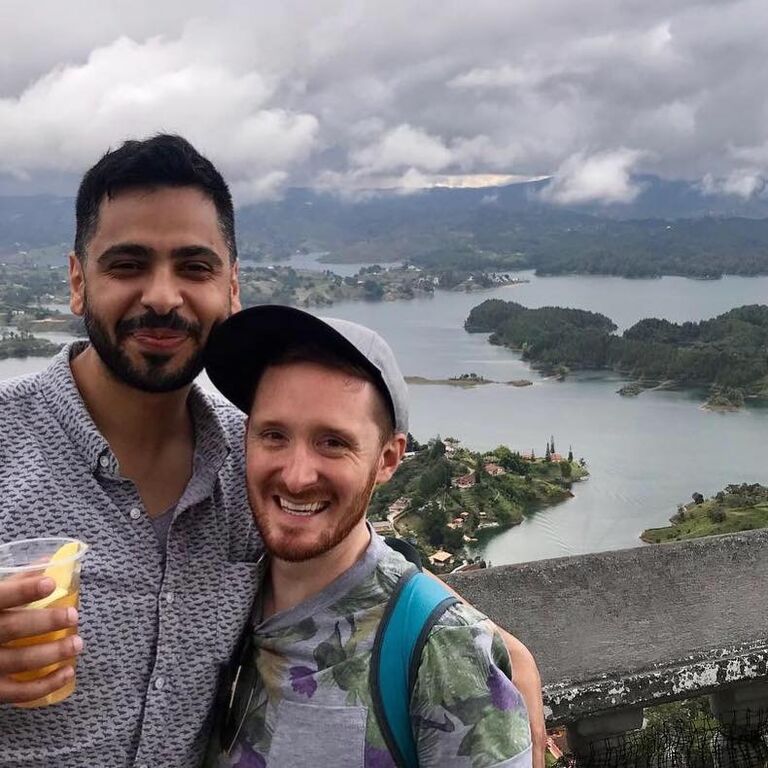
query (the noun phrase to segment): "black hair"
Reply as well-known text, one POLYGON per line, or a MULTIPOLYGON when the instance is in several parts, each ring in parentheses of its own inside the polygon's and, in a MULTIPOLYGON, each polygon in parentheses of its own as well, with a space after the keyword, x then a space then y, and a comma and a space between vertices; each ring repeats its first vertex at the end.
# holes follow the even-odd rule
POLYGON ((237 259, 233 205, 229 188, 218 170, 185 139, 177 135, 159 134, 144 140, 128 140, 117 149, 109 151, 85 174, 79 187, 76 204, 76 228, 74 250, 79 260, 84 260, 87 244, 97 228, 99 208, 104 198, 111 199, 123 191, 137 188, 182 187, 196 187, 215 204, 222 235, 229 249, 231 263, 237 259))

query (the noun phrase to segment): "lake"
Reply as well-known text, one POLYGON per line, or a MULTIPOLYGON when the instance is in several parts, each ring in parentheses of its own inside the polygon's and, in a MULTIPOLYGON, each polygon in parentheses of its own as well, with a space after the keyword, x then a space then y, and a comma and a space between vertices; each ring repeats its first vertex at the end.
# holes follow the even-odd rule
MULTIPOLYGON (((530 378, 535 384, 524 389, 492 384, 465 390, 449 386, 411 385, 411 431, 421 441, 436 435, 459 437, 468 447, 487 450, 501 443, 542 456, 549 436, 554 434, 557 450, 565 454, 571 444, 576 457, 585 457, 592 477, 574 486, 575 498, 529 516, 523 524, 498 535, 487 544, 485 555, 494 565, 641 545, 638 535, 645 528, 665 524, 679 502, 689 500, 694 491, 709 495, 731 482, 768 482, 764 448, 768 425, 768 408, 751 407, 738 413, 722 414, 701 410, 701 396, 680 392, 646 392, 633 399, 615 394, 623 380, 613 375, 578 374, 562 382, 538 377, 514 352, 488 344, 486 334, 466 334, 462 325, 471 308, 488 297, 513 300, 530 307, 549 305, 577 307, 607 314, 623 329, 645 317, 663 317, 676 322, 712 317, 734 307, 768 301, 768 278, 728 278, 714 282, 671 277, 653 280, 574 276, 541 278, 521 272, 531 282, 473 294, 438 292, 431 298, 382 303, 345 302, 319 312, 368 324, 382 333, 392 344, 405 374, 441 378, 471 371, 494 380, 530 378)), ((47 360, 0 360, 0 379, 41 368, 47 360)))

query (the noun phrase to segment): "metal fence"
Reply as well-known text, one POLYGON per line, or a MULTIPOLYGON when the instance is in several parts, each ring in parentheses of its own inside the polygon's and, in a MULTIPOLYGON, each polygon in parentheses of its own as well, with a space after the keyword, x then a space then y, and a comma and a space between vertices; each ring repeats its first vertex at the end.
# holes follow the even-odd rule
POLYGON ((567 754, 556 763, 556 768, 768 768, 768 712, 737 712, 730 718, 724 718, 731 726, 716 720, 699 704, 678 709, 672 716, 650 718, 643 729, 593 744, 586 755, 567 754))

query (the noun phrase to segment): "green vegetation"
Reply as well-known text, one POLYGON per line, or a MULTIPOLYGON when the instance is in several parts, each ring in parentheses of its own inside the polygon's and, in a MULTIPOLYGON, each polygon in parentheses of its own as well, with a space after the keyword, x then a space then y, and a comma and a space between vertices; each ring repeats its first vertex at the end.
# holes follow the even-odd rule
POLYGON ((457 440, 436 438, 405 460, 390 482, 376 489, 369 510, 370 519, 383 520, 395 516, 395 531, 408 538, 414 538, 427 554, 439 549, 455 554, 462 552, 465 543, 474 543, 478 536, 520 523, 527 512, 568 499, 571 483, 584 478, 588 473, 583 462, 562 459, 547 443, 547 458, 536 460, 503 446, 482 454, 460 446, 457 440))
POLYGON ((437 385, 456 386, 462 388, 470 388, 478 385, 496 383, 498 383, 494 381, 473 373, 466 373, 458 376, 452 377, 445 379, 434 379, 418 376, 405 376, 407 383, 418 385, 437 385))
POLYGON ((32 334, 11 332, 12 333, 4 333, 0 339, 0 359, 15 357, 22 358, 30 356, 37 356, 48 357, 53 355, 61 349, 61 345, 52 343, 46 339, 35 338, 32 334))
POLYGON ((677 513, 669 520, 673 525, 645 530, 641 535, 641 539, 648 543, 658 543, 696 538, 704 536, 742 531, 768 527, 768 488, 759 484, 731 484, 708 500, 698 493, 692 495, 693 501, 687 505, 679 504, 677 513))
POLYGON ((669 385, 689 387, 711 386, 712 396, 708 405, 712 408, 735 408, 742 404, 744 397, 765 397, 768 393, 768 306, 754 305, 739 307, 710 320, 677 324, 655 318, 642 320, 618 336, 614 334, 615 324, 606 316, 582 310, 547 307, 531 310, 517 303, 490 299, 473 308, 464 325, 468 332, 492 332, 488 341, 521 351, 523 358, 544 372, 564 375, 566 369, 611 369, 637 381, 639 386, 620 389, 624 395, 638 394, 641 388, 665 382, 669 385))
MULTIPOLYGON (((768 274, 768 227, 764 197, 754 197, 748 205, 696 194, 686 185, 685 204, 657 179, 649 184, 649 195, 657 202, 649 207, 631 206, 612 211, 634 219, 623 220, 542 204, 538 194, 544 182, 486 190, 429 190, 416 195, 373 194, 353 203, 337 196, 298 189, 287 190, 282 199, 238 209, 238 238, 241 257, 264 262, 286 258, 297 252, 329 252, 334 260, 369 263, 405 260, 423 268, 457 272, 457 284, 467 270, 478 272, 535 269, 540 274, 599 274, 638 277, 669 275, 715 278, 725 274, 753 275, 768 274), (741 211, 756 218, 736 217, 733 211, 741 211)), ((73 237, 73 200, 50 196, 0 197, 0 255, 4 261, 33 259, 40 263, 62 264, 73 237)))
POLYGON ((449 270, 423 270, 417 267, 394 267, 386 269, 378 265, 363 268, 354 276, 341 277, 331 271, 297 270, 289 266, 258 266, 244 261, 240 271, 241 293, 244 306, 268 303, 278 303, 304 307, 330 305, 338 301, 358 300, 373 301, 406 299, 433 295, 435 290, 475 291, 515 282, 509 275, 449 270))

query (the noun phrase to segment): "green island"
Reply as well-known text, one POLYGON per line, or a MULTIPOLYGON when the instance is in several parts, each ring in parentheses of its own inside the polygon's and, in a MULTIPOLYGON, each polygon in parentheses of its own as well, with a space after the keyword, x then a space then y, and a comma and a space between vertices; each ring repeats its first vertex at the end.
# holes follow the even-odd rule
POLYGON ((378 532, 411 540, 435 569, 442 572, 478 565, 471 553, 475 545, 506 528, 519 524, 526 514, 571 498, 571 484, 588 477, 585 460, 574 460, 571 449, 565 457, 557 452, 553 436, 547 443, 544 451, 538 459, 532 451, 524 455, 503 445, 483 453, 472 451, 454 438, 435 438, 422 446, 409 435, 408 453, 390 482, 376 489, 369 508, 369 517, 378 532))
POLYGON ((465 373, 458 376, 439 379, 435 379, 418 376, 405 376, 406 383, 418 385, 440 385, 455 386, 463 388, 468 388, 485 384, 498 383, 474 373, 465 373))
POLYGON ((630 397, 650 388, 708 388, 708 397, 705 407, 711 410, 732 410, 742 407, 746 398, 768 398, 768 360, 764 351, 768 342, 768 305, 742 306, 708 320, 678 324, 655 318, 641 320, 619 336, 614 333, 616 325, 605 315, 583 310, 557 307, 527 308, 517 303, 491 299, 473 308, 464 324, 467 332, 490 332, 489 341, 521 352, 523 359, 544 374, 563 377, 573 370, 612 370, 632 380, 618 392, 630 397))
POLYGON ((329 270, 320 271, 295 269, 291 266, 261 265, 243 261, 240 271, 241 297, 245 306, 268 303, 280 303, 303 307, 331 305, 338 301, 386 301, 408 299, 433 295, 435 290, 444 290, 470 292, 485 290, 500 286, 526 282, 507 273, 449 269, 425 269, 412 265, 385 267, 375 264, 360 269, 355 275, 342 277, 329 270))
POLYGON ((42 338, 35 337, 31 334, 21 331, 1 331, 0 336, 0 359, 12 358, 22 358, 33 356, 50 357, 61 349, 61 345, 42 338))
POLYGON ((516 387, 523 387, 530 386, 534 383, 527 379, 519 379, 501 382, 486 378, 475 373, 465 373, 457 376, 446 378, 430 378, 419 376, 405 376, 406 383, 417 385, 433 385, 456 386, 462 388, 469 388, 480 385, 489 384, 497 384, 501 383, 516 387))
POLYGON ((672 525, 644 530, 640 537, 644 542, 653 544, 697 538, 712 535, 738 532, 768 527, 768 487, 758 484, 731 484, 707 500, 698 492, 692 493, 692 501, 686 504, 679 504, 675 514, 670 520, 672 525))

